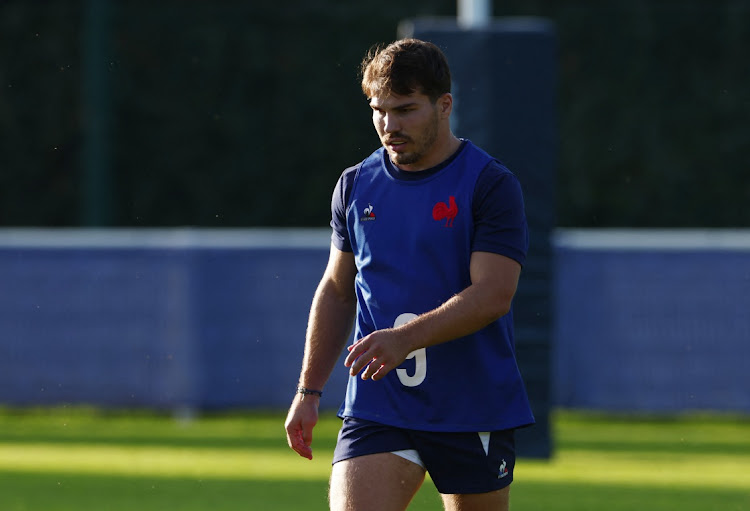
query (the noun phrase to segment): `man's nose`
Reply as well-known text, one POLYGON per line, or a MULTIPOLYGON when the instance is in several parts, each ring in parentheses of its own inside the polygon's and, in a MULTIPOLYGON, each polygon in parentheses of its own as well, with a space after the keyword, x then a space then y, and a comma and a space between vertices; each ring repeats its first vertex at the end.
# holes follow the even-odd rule
POLYGON ((393 133, 399 131, 400 126, 395 115, 386 114, 383 120, 384 124, 383 128, 386 133, 393 133))

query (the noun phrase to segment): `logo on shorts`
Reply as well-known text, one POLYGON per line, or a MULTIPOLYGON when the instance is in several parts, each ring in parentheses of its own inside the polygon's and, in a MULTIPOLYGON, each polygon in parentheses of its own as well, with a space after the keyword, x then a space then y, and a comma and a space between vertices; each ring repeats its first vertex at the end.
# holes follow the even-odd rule
POLYGON ((508 474, 507 464, 505 460, 503 459, 499 469, 498 478, 499 479, 506 477, 508 474))

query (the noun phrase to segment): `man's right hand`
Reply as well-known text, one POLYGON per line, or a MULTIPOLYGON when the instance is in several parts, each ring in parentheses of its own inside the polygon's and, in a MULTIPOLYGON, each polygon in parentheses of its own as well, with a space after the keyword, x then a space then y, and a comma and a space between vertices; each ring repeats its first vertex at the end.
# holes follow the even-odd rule
POLYGON ((285 424, 288 445, 301 456, 311 460, 313 456, 311 447, 312 439, 312 431, 318 420, 319 397, 314 395, 309 395, 297 394, 289 410, 285 424))

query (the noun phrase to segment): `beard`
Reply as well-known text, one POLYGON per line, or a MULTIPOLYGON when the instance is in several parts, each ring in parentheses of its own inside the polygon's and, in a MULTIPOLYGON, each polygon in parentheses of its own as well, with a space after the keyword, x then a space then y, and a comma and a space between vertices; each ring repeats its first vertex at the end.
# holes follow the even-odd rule
POLYGON ((393 135, 394 138, 403 138, 409 143, 415 146, 413 151, 400 153, 389 151, 389 155, 393 163, 404 165, 411 165, 420 161, 433 147, 438 137, 438 132, 439 120, 437 111, 436 109, 432 118, 425 128, 424 132, 419 135, 417 139, 398 133, 393 135))

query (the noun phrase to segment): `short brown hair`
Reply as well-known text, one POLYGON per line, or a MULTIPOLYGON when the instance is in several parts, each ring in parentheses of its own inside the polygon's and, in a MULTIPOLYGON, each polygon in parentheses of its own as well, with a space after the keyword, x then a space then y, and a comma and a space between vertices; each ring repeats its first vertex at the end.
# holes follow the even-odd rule
POLYGON ((427 95, 434 104, 441 95, 451 92, 451 77, 448 62, 443 52, 433 43, 411 38, 396 41, 384 47, 378 46, 372 47, 362 62, 360 70, 362 79, 361 84, 364 94, 369 98, 383 94, 394 93, 400 95, 406 95, 417 92, 427 95))

